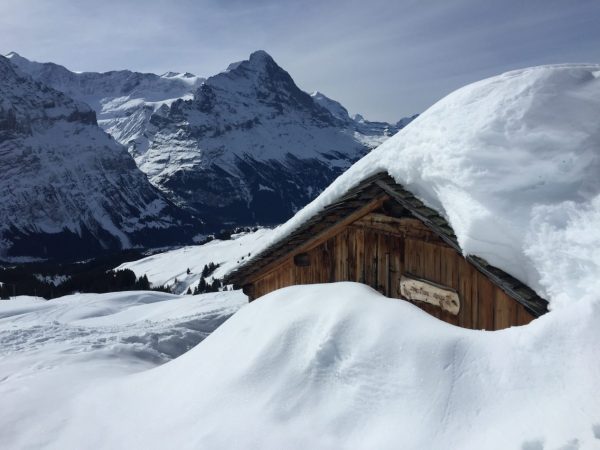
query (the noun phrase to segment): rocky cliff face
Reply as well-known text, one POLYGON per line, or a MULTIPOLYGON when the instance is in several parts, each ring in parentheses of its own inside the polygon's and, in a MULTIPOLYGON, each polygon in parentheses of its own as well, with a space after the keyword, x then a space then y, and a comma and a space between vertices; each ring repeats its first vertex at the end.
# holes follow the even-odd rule
POLYGON ((23 72, 29 74, 32 78, 66 94, 70 97, 88 104, 96 113, 99 125, 119 142, 128 147, 133 154, 139 149, 147 149, 148 142, 145 136, 146 127, 152 113, 162 105, 167 105, 180 98, 192 98, 192 92, 205 80, 189 73, 168 72, 161 76, 149 73, 142 73, 126 70, 112 71, 103 73, 89 72, 72 72, 63 66, 52 63, 40 63, 29 60, 13 52, 6 55, 9 60, 23 72))
POLYGON ((307 203, 356 160, 398 130, 394 127, 372 129, 347 117, 340 117, 313 97, 298 88, 288 73, 278 66, 267 53, 260 51, 252 54, 248 60, 233 64, 224 72, 209 78, 195 91, 192 99, 176 101, 157 110, 150 119, 148 134, 150 144, 147 151, 136 154, 136 160, 140 168, 149 175, 150 180, 178 203, 192 208, 212 223, 253 223, 272 224, 282 222, 307 203))
POLYGON ((17 69, 5 57, 0 58, 0 182, 0 261, 22 256, 33 257, 77 257, 90 256, 106 250, 125 248, 137 245, 147 246, 168 244, 191 238, 193 218, 176 207, 151 185, 124 148, 97 126, 95 113, 89 106, 39 82, 17 69))
POLYGON ((17 55, 11 55, 11 61, 36 78, 91 105, 97 112, 100 125, 128 148, 141 170, 147 174, 151 182, 176 203, 202 217, 210 227, 217 229, 228 224, 273 224, 282 222, 307 203, 356 160, 407 124, 413 118, 405 118, 395 124, 367 121, 359 116, 352 119, 343 106, 320 93, 308 94, 298 88, 291 77, 265 51, 256 51, 248 60, 231 64, 227 70, 204 81, 189 74, 166 74, 161 76, 124 71, 101 74, 73 73, 61 66, 31 62, 17 55))

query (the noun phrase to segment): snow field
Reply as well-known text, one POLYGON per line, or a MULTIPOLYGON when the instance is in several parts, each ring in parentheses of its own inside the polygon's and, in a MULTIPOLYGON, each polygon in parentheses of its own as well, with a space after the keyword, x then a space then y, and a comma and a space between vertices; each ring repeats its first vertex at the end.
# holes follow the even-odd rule
MULTIPOLYGON (((183 297, 154 292, 124 292, 105 294, 82 294, 67 296, 49 301, 31 297, 19 297, 15 300, 0 302, 0 449, 34 448, 57 448, 54 443, 56 429, 70 420, 69 409, 73 400, 93 386, 143 370, 147 370, 178 356, 196 345, 247 301, 240 292, 219 293, 183 297), (61 407, 65 415, 56 412, 61 407)), ((90 442, 81 448, 91 448, 90 442)))
POLYGON ((560 314, 548 314, 530 325, 497 332, 468 331, 445 324, 404 301, 389 299, 359 283, 337 283, 283 288, 243 308, 197 347, 161 367, 110 380, 88 389, 72 401, 68 409, 58 406, 54 414, 67 419, 52 435, 52 448, 81 448, 93 442, 95 448, 264 449, 499 449, 591 449, 600 447, 597 430, 600 425, 600 364, 599 329, 600 306, 581 302, 560 314))

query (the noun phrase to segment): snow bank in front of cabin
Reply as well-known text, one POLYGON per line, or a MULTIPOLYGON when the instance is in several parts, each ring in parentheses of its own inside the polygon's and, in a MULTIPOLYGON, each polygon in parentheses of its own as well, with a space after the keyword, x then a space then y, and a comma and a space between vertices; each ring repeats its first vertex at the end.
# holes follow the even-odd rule
MULTIPOLYGON (((324 285, 297 286, 278 290, 243 308, 198 346, 166 365, 89 388, 66 407, 58 404, 53 413, 59 418, 67 418, 44 445, 53 448, 83 448, 93 442, 96 449, 197 449, 416 449, 590 449, 600 446, 600 326, 600 305, 580 302, 560 315, 550 313, 527 326, 492 333, 458 328, 437 320, 407 302, 387 298, 359 283, 337 283, 324 285)), ((39 443, 36 425, 22 441, 39 443)))
POLYGON ((600 65, 547 65, 513 71, 463 87, 438 102, 400 132, 362 159, 341 176, 315 200, 284 225, 275 230, 259 251, 288 234, 310 217, 335 200, 367 176, 385 170, 408 189, 449 220, 465 253, 479 256, 531 286, 548 299, 553 308, 584 299, 597 298, 600 291, 600 91, 600 65))
MULTIPOLYGON (((72 401, 93 386, 123 378, 133 373, 153 368, 182 354, 200 342, 238 309, 247 303, 247 297, 236 291, 184 297, 155 292, 124 292, 104 294, 76 294, 48 301, 35 297, 20 297, 7 301, 0 301, 0 449, 40 448, 69 448, 53 445, 57 430, 70 420, 69 408, 72 401)), ((95 448, 93 441, 86 441, 75 448, 95 448)), ((111 420, 109 416, 93 420, 111 420)), ((114 399, 104 399, 114 406, 114 399)))
POLYGON ((188 288, 194 289, 201 277, 201 273, 205 265, 211 263, 220 264, 207 281, 217 278, 221 279, 246 259, 252 256, 255 252, 269 236, 272 230, 263 228, 253 232, 234 234, 230 240, 220 240, 216 239, 205 244, 185 247, 153 255, 135 261, 124 263, 115 269, 130 269, 139 277, 146 275, 152 285, 157 286, 165 285, 170 287, 174 293, 185 293, 188 288), (189 268, 190 274, 186 273, 189 268))

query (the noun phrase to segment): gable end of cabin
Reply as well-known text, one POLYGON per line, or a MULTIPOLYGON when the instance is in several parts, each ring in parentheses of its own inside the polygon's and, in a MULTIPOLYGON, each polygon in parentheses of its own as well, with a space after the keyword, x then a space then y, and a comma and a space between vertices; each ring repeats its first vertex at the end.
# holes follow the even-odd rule
POLYGON ((243 287, 245 293, 253 300, 277 289, 292 285, 349 281, 365 283, 388 297, 407 300, 434 316, 449 323, 467 328, 493 330, 526 324, 547 311, 547 302, 518 280, 477 257, 463 256, 453 231, 445 219, 424 204, 385 173, 380 173, 363 181, 341 198, 307 221, 289 236, 266 249, 227 277, 226 282, 243 287))

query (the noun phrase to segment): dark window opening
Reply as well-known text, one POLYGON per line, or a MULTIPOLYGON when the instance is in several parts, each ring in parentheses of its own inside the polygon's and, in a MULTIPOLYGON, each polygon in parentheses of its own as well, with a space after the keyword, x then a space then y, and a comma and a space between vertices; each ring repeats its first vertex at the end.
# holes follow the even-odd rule
POLYGON ((294 263, 296 266, 303 267, 310 266, 310 258, 308 253, 300 253, 294 256, 294 263))

